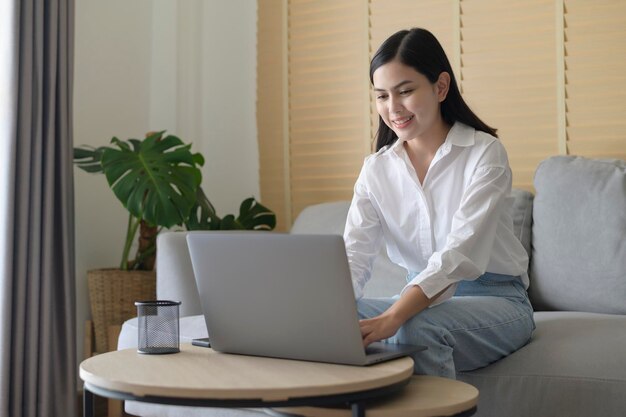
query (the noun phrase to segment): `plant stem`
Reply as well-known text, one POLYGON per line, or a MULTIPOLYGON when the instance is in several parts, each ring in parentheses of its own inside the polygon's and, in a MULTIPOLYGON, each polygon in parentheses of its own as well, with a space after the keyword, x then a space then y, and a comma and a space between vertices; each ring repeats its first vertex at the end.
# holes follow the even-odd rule
POLYGON ((128 258, 132 244, 138 228, 140 224, 140 219, 136 219, 132 214, 129 214, 129 218, 128 222, 126 238, 121 261, 120 268, 122 270, 128 270, 128 258), (134 219, 137 222, 133 222, 134 219))
POLYGON ((135 267, 132 269, 137 269, 137 266, 142 265, 145 259, 152 255, 156 253, 156 244, 153 244, 148 248, 137 256, 135 260, 135 267))
POLYGON ((156 240, 157 236, 162 229, 162 227, 150 226, 149 227, 145 221, 140 221, 138 245, 137 251, 134 260, 129 263, 129 269, 136 270, 144 270, 149 271, 153 270, 156 259, 156 240))

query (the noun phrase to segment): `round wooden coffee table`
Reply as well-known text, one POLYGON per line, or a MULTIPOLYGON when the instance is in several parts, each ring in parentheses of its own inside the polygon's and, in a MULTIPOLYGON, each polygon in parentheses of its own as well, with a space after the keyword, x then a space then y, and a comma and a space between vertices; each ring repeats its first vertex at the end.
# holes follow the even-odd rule
MULTIPOLYGON (((454 380, 431 376, 413 376, 407 386, 400 391, 382 398, 364 402, 368 417, 422 417, 445 416, 469 416, 475 413, 478 399, 478 390, 469 384, 454 380)), ((279 414, 293 414, 308 417, 351 417, 351 410, 344 407, 291 407, 274 409, 279 414)))
POLYGON ((211 349, 181 343, 181 353, 165 355, 153 355, 139 354, 133 349, 110 352, 91 357, 80 364, 80 376, 84 381, 84 416, 93 416, 94 394, 110 398, 166 404, 211 407, 264 407, 321 406, 347 403, 351 405, 353 414, 363 416, 363 400, 389 395, 403 388, 410 381, 413 370, 413 360, 408 357, 365 367, 331 364, 217 353, 211 349))

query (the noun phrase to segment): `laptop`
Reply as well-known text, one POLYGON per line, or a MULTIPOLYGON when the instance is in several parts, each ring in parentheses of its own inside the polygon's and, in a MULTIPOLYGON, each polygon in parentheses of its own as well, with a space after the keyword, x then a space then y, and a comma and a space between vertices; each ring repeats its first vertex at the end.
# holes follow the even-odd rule
POLYGON ((352 284, 343 238, 337 235, 303 235, 256 231, 252 232, 235 231, 231 232, 191 232, 186 237, 210 341, 197 340, 193 344, 209 346, 218 352, 353 365, 367 365, 403 356, 426 349, 425 347, 378 342, 363 348, 352 284))

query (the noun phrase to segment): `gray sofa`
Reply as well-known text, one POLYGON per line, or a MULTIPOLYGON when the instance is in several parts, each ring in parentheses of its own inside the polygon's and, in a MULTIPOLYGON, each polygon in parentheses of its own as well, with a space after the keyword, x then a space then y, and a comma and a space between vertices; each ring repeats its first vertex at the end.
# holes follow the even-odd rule
MULTIPOLYGON (((541 163, 535 175, 536 195, 520 190, 513 190, 514 229, 530 255, 529 273, 531 281, 530 296, 535 310, 536 330, 530 343, 515 353, 484 368, 460 374, 458 378, 477 387, 481 391, 477 416, 533 417, 550 416, 626 416, 626 162, 592 160, 576 157, 553 157, 541 163)), ((162 234, 158 240, 157 287, 158 298, 182 300, 181 341, 186 342, 206 334, 183 232, 162 234)), ((301 213, 292 227, 291 233, 342 233, 349 201, 310 206, 301 213)), ((393 265, 382 252, 374 265, 374 277, 366 288, 366 297, 387 296, 398 293, 404 284, 405 271, 393 265)), ((147 416, 262 415, 263 410, 196 409, 127 402, 127 412, 147 416)), ((117 348, 136 346, 137 332, 135 319, 124 324, 117 348)))

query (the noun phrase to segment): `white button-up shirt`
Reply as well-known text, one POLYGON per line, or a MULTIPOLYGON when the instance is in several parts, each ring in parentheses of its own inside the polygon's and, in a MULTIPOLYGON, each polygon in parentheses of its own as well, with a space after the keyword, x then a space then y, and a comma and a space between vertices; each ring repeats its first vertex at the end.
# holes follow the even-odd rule
POLYGON ((459 281, 475 279, 486 272, 516 276, 520 276, 526 288, 528 287, 528 255, 513 231, 511 185, 511 173, 505 148, 497 138, 458 122, 450 130, 445 141, 438 150, 421 185, 401 139, 366 158, 355 186, 353 199, 348 214, 344 235, 356 299, 363 297, 363 289, 370 277, 373 261, 384 241, 390 261, 419 274, 402 290, 418 284, 429 299, 448 288, 437 300, 437 304, 452 296, 459 281))

